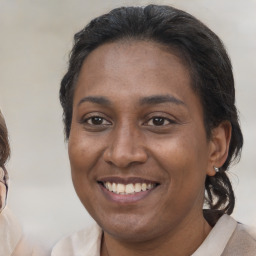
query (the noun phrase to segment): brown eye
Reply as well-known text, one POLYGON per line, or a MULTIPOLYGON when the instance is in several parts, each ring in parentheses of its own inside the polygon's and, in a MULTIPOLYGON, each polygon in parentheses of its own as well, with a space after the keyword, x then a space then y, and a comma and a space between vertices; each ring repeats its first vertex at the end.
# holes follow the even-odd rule
POLYGON ((172 121, 166 118, 162 117, 154 117, 149 120, 147 125, 152 126, 164 126, 169 124, 173 122, 172 121))
POLYGON ((157 126, 163 125, 165 121, 165 119, 160 117, 156 117, 152 119, 152 123, 157 126))
POLYGON ((111 123, 104 118, 99 116, 93 116, 91 117, 86 119, 85 122, 86 123, 90 125, 98 126, 105 125, 110 125, 111 123))
POLYGON ((91 119, 91 123, 94 125, 101 125, 103 122, 103 118, 99 117, 92 117, 91 119))

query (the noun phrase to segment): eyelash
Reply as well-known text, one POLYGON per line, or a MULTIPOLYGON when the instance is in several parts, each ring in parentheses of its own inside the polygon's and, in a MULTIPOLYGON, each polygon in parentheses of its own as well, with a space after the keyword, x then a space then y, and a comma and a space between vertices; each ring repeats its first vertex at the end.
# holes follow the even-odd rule
POLYGON ((152 117, 145 123, 149 126, 154 126, 158 127, 162 126, 166 126, 170 124, 174 124, 176 122, 168 118, 161 116, 154 116, 152 117), (155 121, 161 123, 159 124, 158 125, 153 123, 155 121), (152 122, 152 124, 150 124, 148 123, 152 122), (167 124, 165 123, 168 122, 167 124))
POLYGON ((93 115, 91 116, 86 118, 81 122, 84 124, 86 124, 92 126, 105 127, 112 124, 111 122, 110 122, 105 118, 99 115, 93 115), (94 125, 92 120, 93 120, 94 118, 97 123, 97 119, 101 119, 103 123, 95 124, 94 125))
MULTIPOLYGON (((88 117, 84 119, 80 122, 90 127, 91 128, 105 128, 108 126, 112 125, 113 124, 100 114, 93 114, 90 116, 86 116, 88 117), (96 122, 95 124, 94 122, 95 120, 96 122), (97 124, 97 121, 98 122, 100 123, 97 124)), ((161 127, 165 127, 171 124, 175 124, 176 122, 173 120, 169 118, 167 118, 161 115, 157 116, 153 116, 150 118, 145 122, 142 124, 145 126, 160 128, 161 127), (158 124, 155 123, 158 122, 158 124)))

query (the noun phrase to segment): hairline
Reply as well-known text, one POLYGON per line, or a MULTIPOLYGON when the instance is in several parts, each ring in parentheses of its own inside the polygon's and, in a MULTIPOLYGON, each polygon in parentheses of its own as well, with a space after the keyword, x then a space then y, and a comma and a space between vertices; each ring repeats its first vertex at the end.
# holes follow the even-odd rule
POLYGON ((124 44, 138 42, 146 42, 151 43, 163 50, 168 52, 177 57, 181 64, 186 68, 189 73, 190 79, 190 84, 191 88, 195 94, 198 98, 202 107, 203 113, 203 119, 206 136, 208 140, 211 138, 211 132, 214 127, 209 127, 207 120, 204 106, 202 98, 200 94, 200 90, 197 89, 197 85, 198 79, 200 83, 201 78, 193 64, 190 54, 186 51, 182 49, 181 45, 177 45, 170 43, 168 44, 154 38, 145 36, 138 36, 126 35, 106 40, 102 43, 100 43, 93 49, 86 54, 83 59, 77 72, 75 73, 72 84, 69 91, 69 95, 71 100, 69 103, 69 107, 71 108, 71 118, 69 124, 69 132, 66 136, 67 141, 69 138, 73 115, 73 101, 78 79, 83 65, 86 60, 91 53, 100 47, 104 45, 109 44, 119 43, 124 44))

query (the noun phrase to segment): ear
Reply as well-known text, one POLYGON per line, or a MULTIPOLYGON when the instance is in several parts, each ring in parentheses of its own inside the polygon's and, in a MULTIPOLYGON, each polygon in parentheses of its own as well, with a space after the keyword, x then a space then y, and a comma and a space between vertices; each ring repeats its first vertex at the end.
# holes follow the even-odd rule
POLYGON ((214 169, 214 167, 221 167, 225 162, 227 158, 229 149, 230 139, 231 141, 232 127, 229 121, 224 121, 217 126, 217 127, 212 130, 210 142, 209 160, 209 164, 207 172, 207 175, 212 176, 214 176, 216 173, 214 169))

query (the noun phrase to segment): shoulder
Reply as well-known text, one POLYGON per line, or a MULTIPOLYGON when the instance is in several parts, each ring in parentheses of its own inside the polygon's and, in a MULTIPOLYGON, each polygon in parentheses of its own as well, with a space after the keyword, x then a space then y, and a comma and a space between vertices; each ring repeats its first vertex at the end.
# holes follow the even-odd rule
POLYGON ((0 217, 0 238, 1 240, 0 255, 11 255, 14 251, 19 242, 22 238, 22 230, 21 226, 16 218, 13 214, 8 208, 9 207, 5 207, 3 211, 1 212, 0 217))
POLYGON ((256 228, 245 225, 238 223, 238 224, 231 237, 227 245, 223 254, 223 256, 232 256, 241 256, 239 255, 248 256, 255 256, 256 254, 256 228))
POLYGON ((16 247, 12 255, 10 256, 47 256, 49 255, 49 251, 47 251, 44 247, 37 243, 27 236, 23 236, 16 247))
POLYGON ((239 223, 230 216, 225 214, 218 219, 219 216, 215 216, 216 218, 212 218, 212 223, 216 223, 213 227, 211 231, 205 240, 193 255, 194 256, 200 256, 204 255, 211 256, 256 256, 256 230, 253 228, 239 223), (214 222, 217 218, 217 223, 214 222))
POLYGON ((42 247, 33 242, 26 236, 24 236, 22 228, 19 222, 15 216, 8 207, 5 207, 3 211, 1 212, 0 217, 0 236, 1 242, 0 251, 0 255, 9 256, 25 256, 23 255, 30 256, 42 256, 47 255, 47 251, 42 247))
POLYGON ((52 256, 70 256, 74 255, 79 256, 99 256, 101 243, 102 231, 98 225, 94 224, 89 227, 83 230, 79 231, 68 237, 64 238, 57 243, 54 247, 52 251, 52 256))

